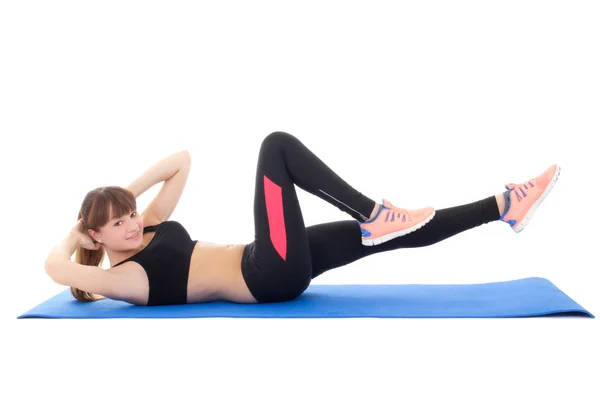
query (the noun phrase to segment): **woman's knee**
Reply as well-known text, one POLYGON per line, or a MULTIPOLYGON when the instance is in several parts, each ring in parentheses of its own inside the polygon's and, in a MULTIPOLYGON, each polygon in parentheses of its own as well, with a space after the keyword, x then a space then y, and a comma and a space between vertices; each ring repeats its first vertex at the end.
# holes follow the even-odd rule
POLYGON ((274 131, 269 134, 263 139, 262 144, 263 147, 279 146, 283 146, 287 143, 296 139, 294 136, 286 132, 280 131, 274 131))

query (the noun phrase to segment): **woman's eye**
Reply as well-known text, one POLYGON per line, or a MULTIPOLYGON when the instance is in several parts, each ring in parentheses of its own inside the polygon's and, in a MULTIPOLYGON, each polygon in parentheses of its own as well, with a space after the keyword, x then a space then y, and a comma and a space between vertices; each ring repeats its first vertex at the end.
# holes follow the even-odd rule
MULTIPOLYGON (((117 221, 119 222, 115 223, 115 226, 119 226, 117 225, 122 221, 117 221)), ((133 216, 134 214, 137 215, 137 212, 133 212, 131 215, 133 216)))

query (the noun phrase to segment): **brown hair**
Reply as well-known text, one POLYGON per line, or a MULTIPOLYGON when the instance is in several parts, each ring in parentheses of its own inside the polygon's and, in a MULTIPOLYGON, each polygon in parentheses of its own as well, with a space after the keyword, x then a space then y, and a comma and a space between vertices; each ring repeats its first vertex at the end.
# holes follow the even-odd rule
MULTIPOLYGON (((76 221, 83 218, 83 223, 84 233, 87 234, 89 229, 96 231, 110 221, 112 211, 112 217, 125 215, 133 211, 137 208, 135 196, 130 190, 116 186, 106 186, 97 188, 88 192, 83 201, 76 221)), ((105 255, 105 251, 102 246, 97 250, 89 250, 82 247, 77 247, 75 254, 75 262, 85 265, 95 266, 99 267, 103 262, 105 255)), ((71 292, 75 299, 84 302, 99 300, 103 297, 98 297, 91 293, 72 287, 71 292)))

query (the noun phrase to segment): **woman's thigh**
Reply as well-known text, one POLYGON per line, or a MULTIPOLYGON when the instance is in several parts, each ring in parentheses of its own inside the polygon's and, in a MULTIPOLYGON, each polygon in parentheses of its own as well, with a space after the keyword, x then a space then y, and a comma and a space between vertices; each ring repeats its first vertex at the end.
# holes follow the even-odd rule
POLYGON ((255 185, 254 210, 255 240, 247 246, 242 264, 242 271, 250 291, 259 302, 285 301, 297 297, 309 286, 312 272, 310 253, 307 234, 294 183, 288 171, 282 147, 286 136, 270 135, 263 142, 259 152, 255 185))

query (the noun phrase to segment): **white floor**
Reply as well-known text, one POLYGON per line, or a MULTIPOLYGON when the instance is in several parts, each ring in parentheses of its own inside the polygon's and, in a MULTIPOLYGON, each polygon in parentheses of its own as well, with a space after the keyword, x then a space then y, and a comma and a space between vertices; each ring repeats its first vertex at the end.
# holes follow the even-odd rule
POLYGON ((460 320, 177 320, 120 320, 87 321, 29 320, 9 323, 10 336, 5 336, 3 348, 6 381, 1 390, 28 398, 49 395, 75 399, 83 393, 90 399, 145 397, 151 398, 201 396, 223 399, 243 397, 251 399, 306 398, 391 398, 408 397, 416 399, 444 398, 493 399, 562 398, 597 399, 600 392, 596 383, 598 368, 598 325, 594 319, 554 319, 460 320))

